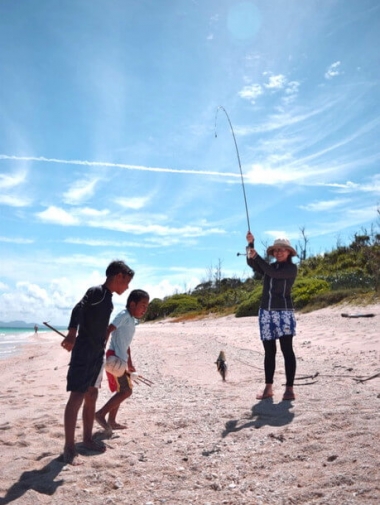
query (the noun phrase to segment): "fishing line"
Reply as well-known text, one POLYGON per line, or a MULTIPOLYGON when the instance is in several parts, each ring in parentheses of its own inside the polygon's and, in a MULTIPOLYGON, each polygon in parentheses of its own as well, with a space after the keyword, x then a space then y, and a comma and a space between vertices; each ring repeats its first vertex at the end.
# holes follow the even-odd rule
MULTIPOLYGON (((243 192, 244 199, 245 205, 246 215, 248 227, 248 231, 250 231, 250 225, 248 209, 244 180, 241 164, 239 152, 234 132, 233 127, 231 121, 227 112, 223 106, 218 106, 218 107, 215 114, 215 138, 217 138, 217 134, 216 130, 217 124, 217 118, 219 110, 223 110, 226 116, 229 123, 234 142, 235 146, 238 163, 240 171, 242 188, 243 192)), ((253 243, 252 246, 253 248, 253 243)))

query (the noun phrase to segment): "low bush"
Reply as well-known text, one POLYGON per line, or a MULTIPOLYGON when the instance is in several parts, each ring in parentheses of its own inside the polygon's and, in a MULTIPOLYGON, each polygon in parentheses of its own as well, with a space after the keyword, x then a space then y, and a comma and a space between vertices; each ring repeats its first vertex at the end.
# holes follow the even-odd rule
POLYGON ((329 291, 330 287, 328 282, 324 280, 320 279, 312 278, 301 278, 296 280, 292 292, 292 296, 295 308, 299 309, 302 308, 308 304, 314 296, 329 291))

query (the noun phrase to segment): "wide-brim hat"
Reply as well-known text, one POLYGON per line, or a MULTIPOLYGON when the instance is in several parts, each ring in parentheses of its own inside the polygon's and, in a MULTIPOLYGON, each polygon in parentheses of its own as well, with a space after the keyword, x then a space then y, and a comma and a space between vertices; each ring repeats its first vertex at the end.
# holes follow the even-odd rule
POLYGON ((290 251, 291 255, 292 256, 296 256, 298 255, 296 251, 291 245, 289 240, 284 238, 279 238, 274 241, 273 245, 269 246, 267 249, 267 254, 273 256, 273 250, 277 248, 285 248, 290 251))

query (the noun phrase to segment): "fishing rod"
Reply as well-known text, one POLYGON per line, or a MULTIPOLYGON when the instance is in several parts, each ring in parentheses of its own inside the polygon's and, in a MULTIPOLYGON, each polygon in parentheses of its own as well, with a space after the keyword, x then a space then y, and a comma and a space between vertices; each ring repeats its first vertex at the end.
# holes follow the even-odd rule
MULTIPOLYGON (((226 110, 223 106, 219 106, 216 110, 215 117, 215 138, 217 138, 217 119, 219 110, 222 110, 225 114, 228 121, 234 142, 240 173, 241 179, 241 183, 243 192, 245 207, 248 230, 250 233, 250 223, 248 209, 246 194, 244 182, 244 178, 242 170, 239 152, 237 144, 235 135, 231 121, 228 114, 226 110)), ((254 248, 254 242, 248 243, 248 246, 254 248)), ((245 255, 241 253, 237 253, 238 256, 245 255)))

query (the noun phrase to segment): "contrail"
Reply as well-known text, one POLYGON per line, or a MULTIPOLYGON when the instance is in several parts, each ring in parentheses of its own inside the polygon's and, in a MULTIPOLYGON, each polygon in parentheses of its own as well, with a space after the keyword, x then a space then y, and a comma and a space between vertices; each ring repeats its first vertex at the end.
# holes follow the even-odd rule
POLYGON ((106 167, 119 168, 131 170, 154 172, 159 172, 183 174, 210 175, 209 176, 227 177, 234 178, 239 177, 237 174, 228 172, 218 172, 203 170, 200 171, 187 169, 182 170, 169 168, 151 167, 118 163, 103 162, 99 161, 75 160, 66 160, 53 158, 24 156, 17 156, 0 154, 0 160, 28 161, 50 163, 85 166, 98 167, 106 167))

